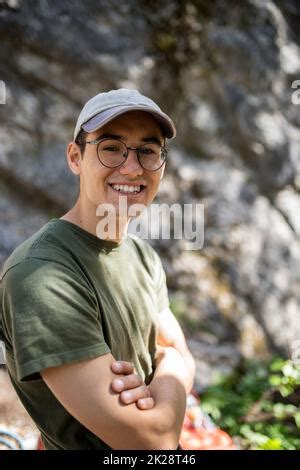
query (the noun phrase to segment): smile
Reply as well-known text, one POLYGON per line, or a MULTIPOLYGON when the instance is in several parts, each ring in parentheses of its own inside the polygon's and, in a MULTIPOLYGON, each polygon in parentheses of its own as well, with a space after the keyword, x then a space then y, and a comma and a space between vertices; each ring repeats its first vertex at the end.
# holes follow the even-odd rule
POLYGON ((109 182, 109 185, 113 190, 122 194, 129 195, 136 195, 141 193, 147 187, 143 185, 134 185, 110 184, 109 182))

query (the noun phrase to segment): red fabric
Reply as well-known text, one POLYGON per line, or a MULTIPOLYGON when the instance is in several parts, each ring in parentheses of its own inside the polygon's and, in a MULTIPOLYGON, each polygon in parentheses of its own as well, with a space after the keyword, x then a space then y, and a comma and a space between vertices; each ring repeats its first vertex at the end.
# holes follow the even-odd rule
POLYGON ((235 445, 229 435, 225 432, 218 428, 212 430, 208 430, 201 428, 196 428, 190 425, 190 423, 185 422, 181 433, 180 442, 181 447, 185 450, 232 450, 236 449, 235 445))
POLYGON ((180 444, 183 449, 188 450, 235 450, 236 448, 230 436, 215 425, 207 414, 202 411, 200 404, 200 400, 193 395, 189 395, 188 398, 187 407, 180 439, 180 444))
POLYGON ((45 448, 41 438, 41 436, 39 436, 37 444, 37 446, 36 450, 45 450, 45 448))

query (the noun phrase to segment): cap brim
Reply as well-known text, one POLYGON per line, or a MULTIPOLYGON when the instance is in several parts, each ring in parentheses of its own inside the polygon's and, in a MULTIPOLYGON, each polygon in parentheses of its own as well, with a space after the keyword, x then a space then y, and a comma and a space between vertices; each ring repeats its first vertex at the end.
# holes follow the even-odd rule
POLYGON ((164 113, 160 113, 145 106, 140 106, 119 106, 111 108, 101 112, 90 119, 85 123, 81 126, 84 131, 89 132, 94 132, 108 123, 112 120, 121 115, 128 112, 137 110, 144 111, 152 115, 157 120, 161 127, 163 132, 164 136, 170 139, 174 138, 176 135, 176 129, 174 124, 172 120, 164 113))

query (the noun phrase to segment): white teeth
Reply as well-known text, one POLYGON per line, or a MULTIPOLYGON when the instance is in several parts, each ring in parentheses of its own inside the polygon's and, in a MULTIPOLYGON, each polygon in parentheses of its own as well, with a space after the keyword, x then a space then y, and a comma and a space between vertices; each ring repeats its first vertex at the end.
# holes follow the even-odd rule
POLYGON ((141 187, 139 186, 141 185, 134 186, 122 185, 116 184, 112 184, 113 189, 120 191, 129 193, 140 192, 141 187))

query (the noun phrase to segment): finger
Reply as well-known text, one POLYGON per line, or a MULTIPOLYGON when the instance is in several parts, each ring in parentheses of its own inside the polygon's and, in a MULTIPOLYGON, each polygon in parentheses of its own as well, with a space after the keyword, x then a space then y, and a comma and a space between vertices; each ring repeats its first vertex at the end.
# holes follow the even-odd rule
POLYGON ((120 399, 122 403, 127 405, 133 403, 137 402, 140 399, 148 398, 150 395, 150 393, 147 386, 143 384, 143 385, 130 390, 123 391, 120 395, 120 399))
POLYGON ((134 372, 134 368, 132 364, 130 362, 122 361, 114 361, 111 366, 112 371, 117 374, 123 374, 128 375, 126 374, 131 374, 134 372))
POLYGON ((151 397, 147 397, 149 398, 142 398, 137 401, 136 404, 139 409, 144 410, 152 409, 154 407, 155 403, 154 399, 151 397))
POLYGON ((141 377, 136 374, 132 374, 118 378, 115 378, 112 382, 112 388, 115 392, 119 393, 122 391, 130 390, 140 386, 144 385, 142 380, 141 377))

